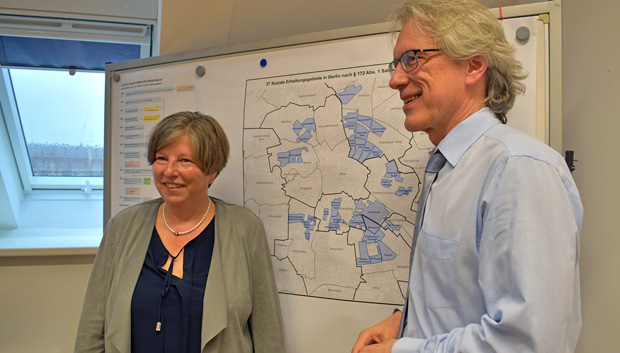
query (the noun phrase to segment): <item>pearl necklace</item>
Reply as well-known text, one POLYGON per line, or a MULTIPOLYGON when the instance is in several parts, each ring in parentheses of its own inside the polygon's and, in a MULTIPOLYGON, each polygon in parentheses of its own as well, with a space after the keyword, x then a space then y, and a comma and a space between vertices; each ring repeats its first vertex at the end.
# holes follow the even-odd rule
POLYGON ((186 231, 180 232, 174 231, 168 224, 167 219, 166 221, 165 211, 166 203, 164 202, 162 209, 162 213, 164 222, 167 229, 171 232, 176 236, 187 234, 191 232, 200 226, 206 218, 210 210, 211 205, 211 201, 209 197, 209 202, 207 211, 206 212, 203 216, 199 223, 190 229, 186 231))

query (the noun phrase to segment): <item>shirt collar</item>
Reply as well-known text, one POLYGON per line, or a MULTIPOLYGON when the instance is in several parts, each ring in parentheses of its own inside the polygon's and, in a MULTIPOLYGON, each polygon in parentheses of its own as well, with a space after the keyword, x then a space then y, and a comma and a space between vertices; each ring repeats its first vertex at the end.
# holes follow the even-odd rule
POLYGON ((492 126, 500 123, 488 107, 486 107, 471 115, 460 123, 449 132, 435 149, 440 151, 454 168, 467 150, 492 126))

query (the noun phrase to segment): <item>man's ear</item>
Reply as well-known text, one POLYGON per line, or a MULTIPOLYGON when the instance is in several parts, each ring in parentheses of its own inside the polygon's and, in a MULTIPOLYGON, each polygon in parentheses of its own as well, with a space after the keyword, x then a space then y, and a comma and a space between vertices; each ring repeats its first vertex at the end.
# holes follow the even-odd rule
POLYGON ((481 55, 477 55, 467 60, 467 70, 466 85, 474 85, 485 78, 486 76, 485 74, 488 67, 486 59, 481 55))

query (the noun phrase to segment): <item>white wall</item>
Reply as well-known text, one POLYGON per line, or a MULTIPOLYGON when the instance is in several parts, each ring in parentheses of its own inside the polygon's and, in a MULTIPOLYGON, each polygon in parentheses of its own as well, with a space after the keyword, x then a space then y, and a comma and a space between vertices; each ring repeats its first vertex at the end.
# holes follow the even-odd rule
POLYGON ((94 256, 76 256, 62 257, 53 256, 49 257, 0 257, 0 278, 2 282, 0 286, 0 353, 34 353, 38 352, 55 353, 63 353, 72 352, 81 306, 94 256))
POLYGON ((620 248, 620 233, 617 222, 620 211, 620 188, 617 181, 620 174, 620 168, 615 155, 620 148, 620 43, 617 38, 620 33, 620 0, 563 0, 563 133, 564 149, 575 151, 576 169, 573 174, 581 194, 585 212, 581 245, 581 274, 583 329, 578 348, 579 353, 602 352, 617 352, 620 330, 620 263, 618 252, 620 248))
MULTIPOLYGON (((581 353, 617 351, 618 333, 620 329, 620 279, 620 261, 617 256, 620 240, 615 220, 619 211, 620 188, 615 180, 620 171, 613 154, 620 149, 620 76, 620 48, 618 44, 620 4, 619 0, 563 0, 563 137, 564 149, 574 150, 577 161, 574 176, 581 193, 585 209, 581 259, 583 315, 584 325, 577 352, 581 353)), ((203 0, 183 1, 162 0, 162 53, 244 42, 372 23, 383 22, 390 8, 402 1, 350 0, 320 0, 316 1, 276 0, 260 1, 261 7, 257 7, 254 0, 203 0)), ((70 352, 93 256, 70 256, 40 257, 0 257, 0 352, 70 352)), ((507 6, 534 1, 483 0, 487 7, 507 6)), ((6 3, 22 4, 25 0, 4 0, 2 7, 6 3)))
POLYGON ((313 1, 287 0, 269 0, 265 1, 247 0, 197 0, 180 2, 171 0, 162 0, 162 9, 161 54, 256 41, 348 27, 385 22, 390 9, 400 4, 403 0, 338 0, 334 1, 324 0, 313 1))
POLYGON ((48 16, 51 13, 67 13, 79 15, 85 15, 108 16, 118 18, 127 18, 153 20, 157 19, 158 5, 158 0, 112 0, 98 1, 90 0, 86 1, 64 0, 56 0, 52 1, 44 0, 2 0, 0 7, 6 9, 11 12, 16 11, 37 11, 46 12, 48 16))

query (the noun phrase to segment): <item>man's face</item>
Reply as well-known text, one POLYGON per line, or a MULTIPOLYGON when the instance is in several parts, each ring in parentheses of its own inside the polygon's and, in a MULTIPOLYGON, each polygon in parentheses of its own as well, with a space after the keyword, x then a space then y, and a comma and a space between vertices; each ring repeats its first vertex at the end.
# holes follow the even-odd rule
MULTIPOLYGON (((399 63, 390 80, 390 87, 400 91, 400 97, 404 103, 403 110, 406 116, 404 126, 409 131, 424 131, 428 133, 431 140, 436 146, 453 127, 470 115, 469 102, 466 92, 465 78, 468 64, 455 62, 442 52, 433 51, 418 53, 419 66, 410 72, 405 72, 399 63)), ((420 32, 410 20, 402 29, 398 37, 393 53, 395 59, 399 59, 404 52, 413 49, 431 49, 438 48, 438 44, 430 37, 420 32)))

